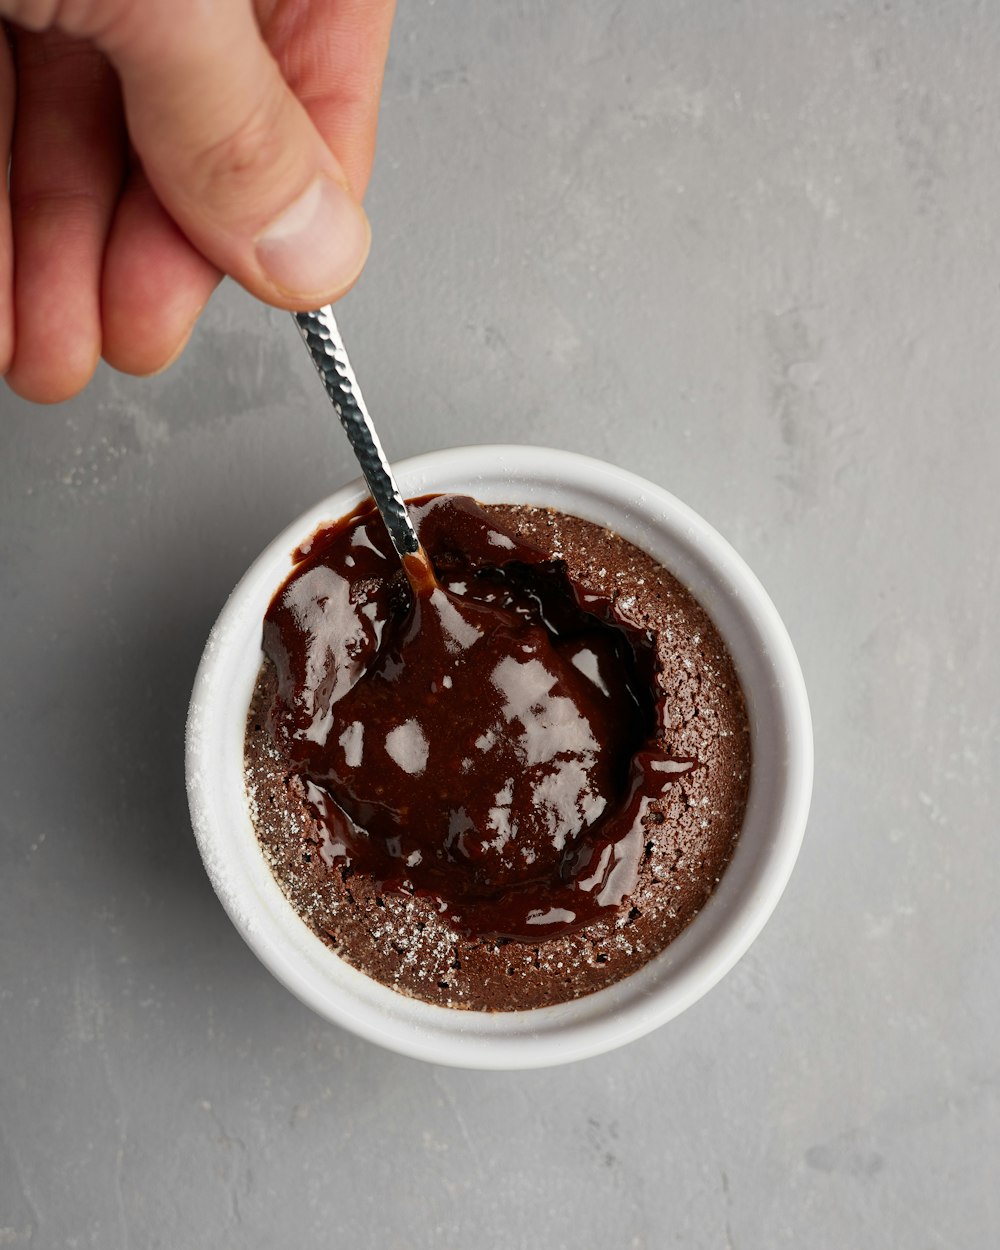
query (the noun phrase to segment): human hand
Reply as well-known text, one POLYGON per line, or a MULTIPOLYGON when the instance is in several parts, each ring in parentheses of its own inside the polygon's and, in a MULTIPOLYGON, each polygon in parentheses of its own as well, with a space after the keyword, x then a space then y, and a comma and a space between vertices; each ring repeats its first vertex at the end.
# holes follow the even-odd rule
POLYGON ((38 403, 69 399, 87 384, 100 356, 125 373, 150 374, 166 367, 180 353, 222 273, 228 273, 264 302, 286 309, 314 308, 343 296, 357 278, 367 256, 371 232, 360 204, 372 164, 379 96, 395 0, 0 0, 0 168, 10 159, 9 190, 0 182, 0 371, 15 392, 38 403))

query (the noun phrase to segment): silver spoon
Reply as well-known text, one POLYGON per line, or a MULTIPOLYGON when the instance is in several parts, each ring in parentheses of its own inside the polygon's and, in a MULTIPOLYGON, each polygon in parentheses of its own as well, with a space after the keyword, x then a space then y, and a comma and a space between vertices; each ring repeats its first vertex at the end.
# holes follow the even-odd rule
POLYGON ((296 312, 292 315, 333 406, 346 432, 367 484, 415 594, 432 590, 437 583, 430 560, 420 542, 365 403, 350 362, 331 307, 327 305, 315 311, 296 312))

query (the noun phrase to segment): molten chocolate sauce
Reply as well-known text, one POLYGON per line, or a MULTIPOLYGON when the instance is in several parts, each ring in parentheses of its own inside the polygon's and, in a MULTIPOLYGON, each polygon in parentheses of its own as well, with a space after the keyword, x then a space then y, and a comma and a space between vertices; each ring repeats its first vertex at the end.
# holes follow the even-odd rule
POLYGON ((410 505, 422 544, 431 557, 440 583, 413 593, 371 502, 314 536, 296 555, 296 566, 272 602, 264 622, 264 650, 277 668, 278 688, 269 726, 300 774, 322 835, 316 852, 324 865, 367 873, 388 889, 431 896, 460 931, 530 941, 576 930, 614 913, 635 885, 643 844, 642 818, 648 802, 697 762, 669 757, 658 744, 663 727, 652 638, 617 616, 612 603, 572 581, 562 562, 497 526, 469 497, 431 496, 410 505))

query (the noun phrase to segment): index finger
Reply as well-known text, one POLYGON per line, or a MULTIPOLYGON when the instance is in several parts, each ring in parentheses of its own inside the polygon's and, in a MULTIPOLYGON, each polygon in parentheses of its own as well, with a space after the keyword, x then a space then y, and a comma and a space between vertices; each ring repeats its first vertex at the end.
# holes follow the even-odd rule
POLYGON ((261 32, 283 75, 344 170, 354 195, 362 199, 370 177, 374 154, 381 90, 396 0, 301 0, 293 5, 277 0, 257 0, 256 7, 261 32))

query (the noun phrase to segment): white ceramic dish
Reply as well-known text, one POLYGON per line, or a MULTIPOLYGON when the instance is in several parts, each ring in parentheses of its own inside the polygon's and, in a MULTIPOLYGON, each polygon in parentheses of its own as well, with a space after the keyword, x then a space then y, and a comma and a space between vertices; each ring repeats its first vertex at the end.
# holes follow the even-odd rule
POLYGON ((734 856, 712 898, 688 928, 661 954, 626 980, 574 1002, 525 1012, 483 1014, 445 1008, 407 998, 371 980, 345 963, 312 934, 287 902, 258 849, 244 793, 242 755, 247 708, 261 660, 261 621, 274 592, 291 568, 291 554, 319 525, 348 513, 365 495, 363 484, 357 480, 310 510, 269 545, 236 586, 210 635, 196 678, 188 720, 186 767, 192 821, 207 871, 228 914, 253 951, 280 981, 319 1014, 385 1047, 429 1061, 473 1068, 517 1069, 562 1063, 604 1052, 641 1036, 680 1013, 713 987, 747 950, 774 909, 792 870, 804 831, 812 786, 812 734, 806 693, 798 663, 784 626, 759 582, 734 550, 706 522, 662 488, 608 464, 570 453, 527 446, 472 446, 422 455, 395 466, 405 496, 444 491, 470 494, 484 501, 548 505, 608 526, 657 558, 691 590, 709 613, 730 649, 747 698, 752 738, 752 782, 745 822, 734 856))

